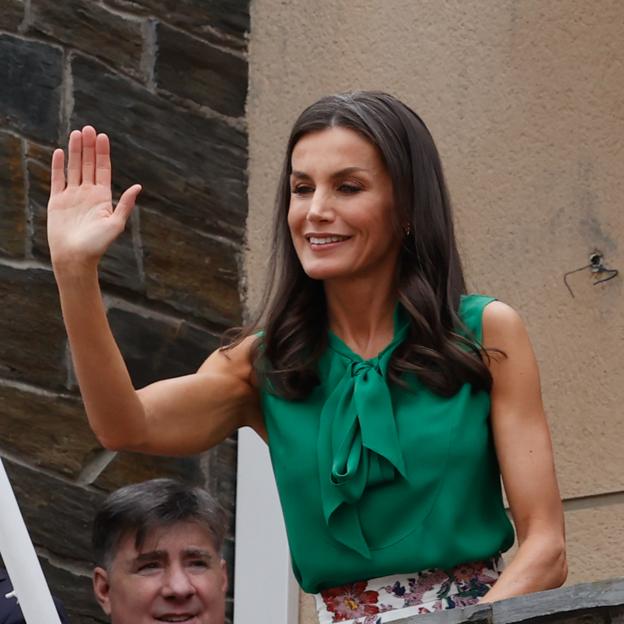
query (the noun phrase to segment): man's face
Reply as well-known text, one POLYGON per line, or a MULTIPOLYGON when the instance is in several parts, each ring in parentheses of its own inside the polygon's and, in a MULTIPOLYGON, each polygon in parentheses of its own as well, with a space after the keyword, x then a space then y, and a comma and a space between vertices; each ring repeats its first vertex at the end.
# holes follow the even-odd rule
POLYGON ((227 576, 225 563, 216 551, 209 532, 201 525, 191 522, 181 522, 171 526, 159 527, 149 532, 139 552, 135 546, 135 534, 129 534, 122 537, 113 560, 107 570, 97 567, 94 572, 93 584, 96 597, 105 613, 111 617, 112 624, 153 624, 157 622, 183 622, 189 624, 223 624, 227 576))

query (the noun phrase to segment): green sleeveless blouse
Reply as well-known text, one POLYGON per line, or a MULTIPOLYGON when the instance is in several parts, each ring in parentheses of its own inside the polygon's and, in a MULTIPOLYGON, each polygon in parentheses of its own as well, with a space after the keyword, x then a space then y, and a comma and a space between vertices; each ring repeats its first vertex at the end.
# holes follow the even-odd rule
MULTIPOLYGON (((262 388, 261 396, 271 458, 285 520, 294 573, 304 591, 313 593, 327 587, 394 574, 407 574, 430 568, 448 568, 457 564, 488 558, 511 547, 515 535, 503 506, 499 472, 489 419, 490 395, 465 384, 451 399, 434 394, 414 376, 406 376, 410 389, 386 382, 386 373, 391 354, 406 337, 410 325, 401 306, 396 307, 394 339, 377 357, 365 361, 334 334, 329 334, 328 347, 318 363, 320 383, 304 401, 287 401, 262 388)), ((482 309, 494 299, 478 295, 463 296, 459 312, 463 322, 477 340, 482 341, 482 309)))

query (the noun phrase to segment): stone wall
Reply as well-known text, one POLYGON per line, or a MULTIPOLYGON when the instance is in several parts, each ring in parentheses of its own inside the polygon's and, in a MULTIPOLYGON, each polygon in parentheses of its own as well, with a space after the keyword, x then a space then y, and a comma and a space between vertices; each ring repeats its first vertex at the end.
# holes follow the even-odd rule
POLYGON ((621 624, 624 620, 624 580, 618 579, 599 582, 579 584, 564 588, 530 594, 493 603, 446 610, 427 615, 419 615, 396 620, 396 624, 519 624, 523 623, 564 624, 621 624))
POLYGON ((112 140, 115 193, 138 181, 145 188, 129 226, 101 263, 101 281, 111 324, 136 385, 193 371, 219 342, 222 329, 240 322, 240 257, 247 211, 247 134, 244 116, 247 82, 248 0, 3 0, 0 12, 0 360, 0 450, 53 592, 64 600, 74 624, 105 621, 91 597, 89 527, 94 509, 108 491, 126 483, 167 474, 206 485, 229 511, 228 558, 232 560, 236 456, 236 439, 231 439, 201 457, 181 459, 151 457, 103 451, 88 428, 71 367, 46 241, 45 224, 50 157, 53 147, 65 144, 69 130, 90 122, 112 140))

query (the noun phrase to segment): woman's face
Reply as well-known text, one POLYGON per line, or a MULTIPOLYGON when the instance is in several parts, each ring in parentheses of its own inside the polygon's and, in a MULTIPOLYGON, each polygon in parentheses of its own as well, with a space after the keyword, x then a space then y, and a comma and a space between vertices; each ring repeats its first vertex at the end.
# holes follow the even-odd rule
POLYGON ((313 279, 328 280, 352 278, 390 279, 394 274, 400 245, 392 226, 394 203, 392 182, 376 148, 355 131, 340 126, 304 135, 295 145, 292 155, 291 195, 288 216, 288 223, 295 250, 306 274, 313 279))

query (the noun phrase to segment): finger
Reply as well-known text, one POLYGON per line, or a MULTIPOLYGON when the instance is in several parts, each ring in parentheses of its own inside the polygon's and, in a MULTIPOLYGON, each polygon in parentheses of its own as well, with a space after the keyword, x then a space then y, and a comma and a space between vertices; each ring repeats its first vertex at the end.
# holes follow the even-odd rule
POLYGON ((133 209, 138 195, 142 189, 141 185, 136 184, 125 191, 121 196, 114 212, 121 220, 122 218, 124 224, 127 222, 133 209))
POLYGON ((96 138, 95 150, 96 158, 96 164, 95 183, 109 187, 111 183, 110 143, 106 134, 98 134, 96 138))
POLYGON ((75 130, 70 133, 68 152, 67 178, 68 186, 76 186, 80 184, 81 178, 82 139, 81 131, 75 130))
POLYGON ((92 126, 85 126, 82 131, 82 183, 93 184, 95 176, 95 154, 96 132, 92 126))
POLYGON ((64 152, 61 148, 54 150, 51 163, 51 175, 50 196, 62 192, 65 188, 64 157, 64 152))

